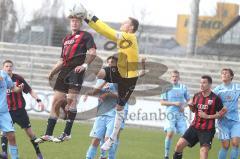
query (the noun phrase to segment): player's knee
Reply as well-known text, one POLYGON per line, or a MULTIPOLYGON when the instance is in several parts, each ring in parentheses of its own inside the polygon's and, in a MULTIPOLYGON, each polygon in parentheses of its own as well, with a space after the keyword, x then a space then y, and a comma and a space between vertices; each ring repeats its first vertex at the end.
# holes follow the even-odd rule
POLYGON ((232 147, 239 147, 239 140, 233 140, 232 143, 232 147))
POLYGON ((207 154, 209 150, 209 146, 207 145, 205 145, 200 148, 200 153, 203 154, 207 154))
POLYGON ((10 145, 15 145, 16 144, 15 133, 13 132, 9 132, 6 134, 10 145))
POLYGON ((99 143, 100 145, 100 140, 96 138, 93 138, 92 141, 92 146, 97 147, 98 147, 99 143))
POLYGON ((230 145, 228 141, 224 141, 226 142, 222 142, 222 148, 226 149, 227 150, 228 150, 230 145))
POLYGON ((175 151, 178 152, 182 152, 184 148, 183 143, 182 144, 181 140, 179 140, 176 145, 175 147, 175 151))
POLYGON ((72 108, 76 108, 77 103, 78 105, 78 100, 77 96, 69 96, 67 99, 67 105, 72 108))
POLYGON ((171 139, 173 138, 174 133, 172 132, 167 132, 166 138, 171 139))

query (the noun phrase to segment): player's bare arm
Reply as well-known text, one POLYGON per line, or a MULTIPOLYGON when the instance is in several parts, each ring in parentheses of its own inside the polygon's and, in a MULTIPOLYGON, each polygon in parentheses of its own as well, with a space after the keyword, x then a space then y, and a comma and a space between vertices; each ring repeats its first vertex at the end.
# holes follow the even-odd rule
POLYGON ((202 118, 207 119, 218 119, 223 117, 227 112, 227 108, 225 107, 224 107, 218 112, 215 113, 217 114, 209 115, 202 111, 199 112, 199 116, 202 118))
POLYGON ((54 75, 58 73, 62 67, 63 63, 63 59, 61 57, 59 61, 58 61, 50 72, 48 76, 49 80, 51 80, 52 79, 54 75))
POLYGON ((13 86, 11 89, 12 91, 17 93, 22 91, 24 87, 24 84, 23 83, 17 86, 13 86))
POLYGON ((42 110, 43 110, 45 106, 44 105, 41 100, 38 96, 35 91, 31 90, 30 94, 36 101, 38 103, 38 107, 42 110))
POLYGON ((172 102, 165 100, 160 100, 160 104, 166 106, 180 106, 183 104, 180 102, 172 102))
POLYGON ((79 73, 87 69, 89 64, 91 64, 91 62, 95 59, 96 55, 96 49, 94 48, 92 48, 88 50, 88 53, 84 64, 81 65, 76 67, 75 70, 75 72, 79 73))
POLYGON ((96 87, 91 90, 90 90, 84 95, 83 100, 84 101, 86 101, 89 95, 92 96, 94 96, 98 94, 103 87, 107 82, 103 82, 102 84, 96 87))

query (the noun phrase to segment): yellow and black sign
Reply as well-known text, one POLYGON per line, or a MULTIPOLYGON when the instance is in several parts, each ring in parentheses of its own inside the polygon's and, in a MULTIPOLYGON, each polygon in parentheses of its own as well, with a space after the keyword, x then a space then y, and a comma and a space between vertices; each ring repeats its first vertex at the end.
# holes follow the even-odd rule
MULTIPOLYGON (((215 36, 227 27, 234 21, 237 16, 238 18, 239 11, 239 7, 237 4, 223 3, 217 3, 217 7, 216 14, 215 16, 200 16, 198 19, 197 41, 197 46, 203 46, 215 36)), ((177 26, 176 39, 178 43, 182 46, 186 46, 188 41, 188 33, 189 15, 178 15, 177 26)))

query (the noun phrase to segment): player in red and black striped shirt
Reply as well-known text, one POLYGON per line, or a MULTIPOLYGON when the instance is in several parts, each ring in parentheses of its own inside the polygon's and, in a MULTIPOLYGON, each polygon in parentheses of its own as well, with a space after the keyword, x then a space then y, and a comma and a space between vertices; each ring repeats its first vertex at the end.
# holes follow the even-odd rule
POLYGON ((215 119, 221 117, 226 113, 226 109, 223 105, 221 99, 215 94, 211 91, 212 80, 213 79, 209 76, 206 75, 201 77, 200 88, 200 92, 194 95, 193 99, 190 101, 189 106, 191 110, 191 111, 195 113, 195 116, 193 121, 189 128, 187 129, 185 133, 179 140, 175 148, 175 152, 173 158, 174 159, 182 159, 182 153, 184 149, 186 146, 193 147, 196 143, 200 142, 200 159, 207 159, 208 157, 208 151, 210 150, 213 137, 214 137, 215 131, 215 119))
POLYGON ((94 59, 96 55, 96 46, 93 38, 90 33, 81 30, 82 22, 81 16, 76 12, 74 7, 73 9, 68 17, 70 20, 70 25, 72 33, 66 36, 63 41, 62 46, 62 51, 61 56, 59 61, 52 70, 49 75, 49 79, 52 80, 55 74, 59 73, 56 82, 54 86, 54 92, 52 106, 45 134, 40 138, 34 141, 39 143, 44 141, 48 141, 61 142, 67 140, 71 138, 71 129, 77 113, 77 109, 76 107, 78 103, 79 94, 84 77, 84 74, 88 66, 94 59), (65 109, 67 112, 66 118, 66 123, 64 131, 58 138, 53 138, 53 133, 56 122, 58 118, 58 109, 65 103, 67 103, 65 109))
MULTIPOLYGON (((31 127, 30 121, 27 113, 25 109, 26 104, 22 91, 20 92, 14 92, 10 90, 8 90, 7 95, 7 101, 9 110, 13 123, 17 123, 21 128, 25 130, 26 133, 30 138, 36 152, 38 159, 42 159, 43 158, 38 144, 34 142, 36 138, 36 136, 31 127)), ((40 99, 38 97, 36 93, 35 93, 24 79, 24 78, 17 74, 13 73, 13 62, 10 60, 5 60, 3 63, 3 70, 6 71, 11 78, 15 85, 18 86, 24 84, 23 91, 26 95, 27 94, 29 93, 36 101, 37 102, 39 107, 44 108, 44 106, 40 99)), ((7 144, 8 142, 6 136, 3 134, 1 139, 3 152, 7 154, 7 144)))

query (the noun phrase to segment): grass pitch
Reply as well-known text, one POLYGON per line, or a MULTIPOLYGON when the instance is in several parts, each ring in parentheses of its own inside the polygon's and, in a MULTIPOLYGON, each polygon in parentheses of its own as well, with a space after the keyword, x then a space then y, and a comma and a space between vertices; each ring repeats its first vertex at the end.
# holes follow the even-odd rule
MULTIPOLYGON (((119 147, 117 155, 117 159, 162 159, 164 156, 164 145, 165 133, 157 129, 129 127, 127 126, 121 135, 119 147)), ((72 139, 69 141, 57 144, 58 143, 48 143, 48 142, 40 144, 40 147, 45 159, 85 159, 86 152, 91 140, 89 135, 92 125, 91 123, 82 123, 76 122, 73 127, 72 134, 72 139)), ((20 159, 32 159, 36 158, 35 152, 28 138, 23 130, 16 125, 15 124, 16 132, 16 137, 20 155, 20 159)), ((46 126, 47 119, 32 119, 31 121, 32 127, 35 133, 39 136, 43 134, 45 130, 46 126)), ((184 159, 199 159, 199 145, 197 145, 193 148, 187 148, 184 152, 184 159)), ((210 150, 209 159, 217 158, 218 151, 220 148, 220 142, 216 139, 214 139, 212 149, 210 150)), ((57 136, 63 131, 65 123, 61 121, 57 123, 54 133, 55 136, 57 136)), ((175 136, 171 150, 171 159, 172 157, 172 153, 179 136, 175 136)))

